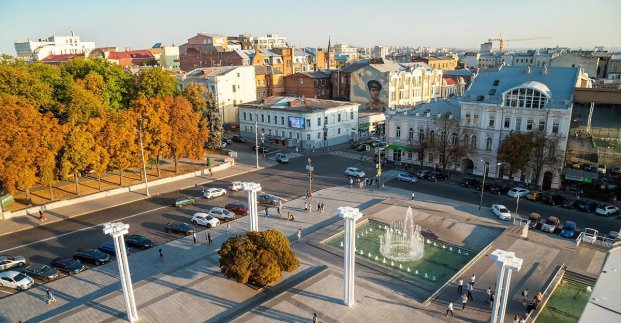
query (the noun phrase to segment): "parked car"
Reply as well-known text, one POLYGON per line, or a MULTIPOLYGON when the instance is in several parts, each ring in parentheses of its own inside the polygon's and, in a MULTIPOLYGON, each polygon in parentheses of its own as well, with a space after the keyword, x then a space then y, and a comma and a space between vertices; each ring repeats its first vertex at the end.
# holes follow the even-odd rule
POLYGON ((447 180, 448 178, 448 176, 442 173, 436 172, 438 173, 433 173, 427 176, 427 180, 432 182, 443 181, 447 180))
POLYGON ((614 190, 618 189, 618 184, 605 179, 601 179, 601 180, 596 181, 596 184, 599 188, 607 190, 614 190))
POLYGON ((581 210, 579 211, 590 213, 595 211, 597 207, 597 203, 587 200, 579 200, 576 206, 576 209, 581 210))
POLYGON ((226 190, 221 188, 207 188, 209 189, 204 189, 203 193, 203 197, 210 199, 212 198, 221 196, 226 195, 226 190))
MULTIPOLYGON (((258 149, 259 151, 259 153, 268 153, 270 151, 269 148, 263 145, 260 145, 258 149)), ((253 146, 253 150, 255 151, 257 150, 257 146, 255 146, 257 145, 253 146)))
POLYGON ((68 274, 76 274, 82 271, 87 267, 75 260, 71 258, 64 258, 60 257, 55 259, 51 263, 51 267, 53 267, 68 274))
POLYGON ((531 213, 529 216, 530 223, 529 224, 529 228, 532 229, 536 229, 540 228, 543 223, 543 220, 540 214, 536 213, 531 213))
POLYGON ((55 279, 59 276, 58 270, 47 265, 41 264, 34 264, 36 265, 31 265, 23 269, 22 272, 26 274, 31 277, 45 281, 49 281, 55 279))
POLYGON ((606 174, 606 165, 602 164, 600 164, 596 166, 596 169, 599 174, 606 174))
POLYGON ((576 229, 576 223, 572 221, 567 220, 564 224, 560 234, 560 236, 571 239, 574 237, 576 229))
POLYGON ((509 192, 509 187, 505 185, 497 184, 490 184, 485 186, 485 190, 492 194, 500 195, 503 194, 507 194, 508 190, 509 192))
POLYGON ((509 197, 516 198, 522 198, 528 195, 529 194, 529 190, 523 188, 517 187, 513 187, 515 188, 510 189, 507 194, 509 197))
POLYGON ((278 201, 279 199, 275 196, 270 194, 262 193, 264 194, 260 194, 257 196, 257 200, 258 204, 270 206, 274 206, 278 205, 278 201))
POLYGON ((569 199, 568 199, 563 202, 562 207, 570 209, 575 209, 580 201, 579 200, 569 199))
POLYGON ((492 204, 491 209, 492 213, 500 219, 503 220, 511 220, 511 214, 509 210, 503 205, 497 204, 492 204))
POLYGON ((26 263, 26 259, 22 256, 21 256, 0 255, 0 270, 6 270, 15 267, 20 267, 25 265, 26 263))
POLYGON ((470 188, 480 188, 481 186, 481 182, 476 179, 465 177, 467 178, 463 178, 461 184, 463 187, 470 188))
POLYGON ((187 223, 184 223, 178 222, 176 223, 167 223, 164 230, 166 233, 181 234, 187 236, 193 234, 195 231, 193 226, 187 223))
POLYGON ((541 198, 542 203, 554 206, 562 204, 565 200, 563 196, 558 194, 544 194, 541 198))
POLYGON ((610 239, 614 240, 618 240, 620 238, 619 233, 618 231, 610 231, 608 235, 606 236, 610 239))
POLYGON ((145 236, 138 235, 132 234, 134 235, 129 235, 125 237, 125 243, 131 247, 137 248, 142 250, 150 248, 154 245, 152 241, 151 240, 144 237, 145 236))
POLYGON ((543 197, 543 193, 538 191, 532 191, 525 197, 529 200, 534 201, 539 201, 543 197))
POLYGON ((428 176, 432 175, 432 172, 429 170, 419 170, 415 172, 415 176, 420 179, 427 179, 428 176))
POLYGON ((86 262, 91 263, 95 265, 101 265, 106 263, 110 261, 110 257, 109 255, 98 250, 92 249, 78 249, 73 255, 73 259, 77 260, 81 262, 86 262))
POLYGON ((557 217, 553 216, 551 216, 547 218, 547 220, 542 224, 541 228, 541 232, 542 231, 550 233, 554 233, 556 229, 560 226, 560 221, 557 217))
POLYGON ((582 241, 591 243, 595 243, 596 242, 599 235, 599 231, 595 229, 589 228, 585 228, 582 233, 582 241))
POLYGON ((401 172, 397 175, 396 179, 400 181, 406 182, 415 183, 418 181, 416 177, 416 176, 410 174, 405 172, 401 172))
POLYGON ((228 187, 229 190, 234 191, 238 191, 243 189, 243 183, 238 181, 233 181, 228 187))
POLYGON ((370 145, 366 144, 359 144, 355 149, 358 151, 370 151, 370 145))
POLYGON ((355 167, 348 167, 345 172, 345 175, 354 177, 363 178, 366 176, 365 172, 355 167))
MULTIPOLYGON (((109 242, 107 242, 98 248, 98 250, 102 252, 112 256, 116 256, 116 251, 114 243, 111 241, 109 242)), ((130 251, 128 247, 127 246, 125 251, 127 255, 129 252, 130 251)))
POLYGON ((275 157, 277 162, 282 163, 287 163, 289 162, 289 158, 286 154, 282 153, 277 153, 275 157))
POLYGON ((235 135, 232 137, 232 141, 240 143, 247 143, 247 140, 244 138, 240 136, 236 135, 235 135))
POLYGON ((597 214, 607 216, 615 214, 619 212, 619 208, 617 206, 606 204, 600 204, 595 210, 595 211, 597 214))
POLYGON ((225 221, 229 221, 234 219, 236 215, 232 212, 227 210, 227 209, 219 207, 212 207, 208 214, 220 220, 225 221))
POLYGON ((617 167, 613 167, 610 172, 613 175, 620 175, 621 173, 621 167, 619 166, 615 166, 617 167))
POLYGON ((233 141, 229 138, 225 137, 224 138, 223 136, 222 141, 227 143, 228 144, 232 144, 233 141))
POLYGON ((216 227, 220 222, 218 219, 209 214, 200 212, 198 212, 193 215, 191 222, 195 225, 200 225, 205 226, 208 228, 216 227))
POLYGON ((26 274, 16 271, 5 271, 0 273, 0 286, 12 288, 16 289, 21 291, 26 290, 34 285, 34 280, 26 274))
POLYGON ((244 216, 249 214, 249 210, 247 206, 245 204, 241 203, 229 203, 225 205, 225 209, 229 210, 237 215, 244 216))
POLYGON ((187 205, 192 205, 195 203, 195 199, 190 197, 182 197, 174 200, 172 203, 173 206, 181 208, 187 205))

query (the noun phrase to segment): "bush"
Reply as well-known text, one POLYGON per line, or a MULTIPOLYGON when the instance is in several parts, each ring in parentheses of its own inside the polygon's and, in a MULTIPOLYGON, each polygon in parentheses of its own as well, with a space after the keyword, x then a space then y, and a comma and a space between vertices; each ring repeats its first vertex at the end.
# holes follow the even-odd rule
POLYGON ((283 234, 276 230, 272 229, 260 232, 250 232, 242 236, 233 237, 224 242, 219 252, 220 256, 219 262, 222 273, 228 278, 233 279, 241 283, 250 283, 261 287, 271 285, 280 280, 282 271, 291 272, 299 267, 299 261, 291 248, 288 240, 283 234))

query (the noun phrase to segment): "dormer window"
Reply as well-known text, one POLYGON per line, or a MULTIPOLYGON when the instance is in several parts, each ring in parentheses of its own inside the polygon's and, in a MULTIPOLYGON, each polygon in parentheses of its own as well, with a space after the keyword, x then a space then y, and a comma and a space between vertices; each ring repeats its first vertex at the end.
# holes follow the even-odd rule
POLYGON ((538 82, 531 82, 525 87, 514 88, 503 93, 503 106, 519 108, 536 109, 540 109, 545 108, 550 99, 548 87, 538 82))

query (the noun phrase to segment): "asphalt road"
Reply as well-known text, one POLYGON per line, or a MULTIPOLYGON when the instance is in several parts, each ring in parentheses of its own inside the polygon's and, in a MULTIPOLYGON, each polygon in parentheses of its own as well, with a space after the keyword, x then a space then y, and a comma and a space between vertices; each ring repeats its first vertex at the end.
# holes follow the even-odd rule
MULTIPOLYGON (((224 205, 233 201, 246 202, 247 197, 246 192, 228 192, 226 196, 208 200, 201 197, 200 188, 194 188, 96 212, 71 219, 4 236, 0 240, 0 253, 24 255, 30 263, 49 264, 52 259, 61 256, 71 256, 73 251, 79 248, 96 248, 111 239, 102 233, 101 224, 112 221, 121 220, 130 225, 130 233, 143 235, 158 243, 165 243, 180 236, 164 233, 165 223, 179 221, 188 222, 194 212, 207 212, 211 207, 224 205), (180 196, 191 196, 199 198, 195 205, 179 209, 171 206, 171 201, 180 196)), ((226 187, 231 181, 252 181, 260 183, 264 191, 288 200, 303 196, 308 189, 308 179, 305 168, 309 155, 291 159, 290 163, 281 165, 269 160, 276 152, 272 152, 261 160, 261 165, 272 166, 253 173, 248 173, 223 180, 216 180, 206 187, 226 187)), ((370 175, 375 175, 374 165, 370 162, 362 162, 358 159, 329 155, 321 150, 310 154, 315 171, 313 182, 313 191, 338 185, 348 185, 344 173, 345 167, 354 166, 360 168, 370 175)), ((526 215, 532 212, 539 212, 544 218, 551 215, 557 216, 562 221, 570 219, 576 222, 579 228, 589 227, 597 229, 604 233, 619 229, 621 222, 618 217, 607 218, 558 207, 553 207, 520 199, 519 214, 526 215)), ((437 182, 420 181, 416 183, 404 183, 392 180, 387 185, 475 204, 479 203, 480 192, 462 187, 453 181, 437 182)), ((513 212, 515 208, 515 200, 505 196, 490 195, 486 193, 482 205, 487 208, 494 203, 504 204, 513 212)), ((240 159, 253 160, 254 154, 249 143, 244 145, 235 143, 230 148, 239 151, 240 159)), ((8 295, 15 291, 0 287, 0 297, 8 295)), ((197 227, 197 231, 206 229, 203 227, 197 227)))

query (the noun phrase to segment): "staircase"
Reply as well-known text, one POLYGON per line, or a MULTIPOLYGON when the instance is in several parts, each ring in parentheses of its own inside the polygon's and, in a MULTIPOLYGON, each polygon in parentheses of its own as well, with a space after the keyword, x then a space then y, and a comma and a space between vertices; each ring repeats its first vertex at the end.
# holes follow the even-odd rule
POLYGON ((597 280, 597 278, 590 276, 585 275, 568 270, 566 270, 563 276, 563 279, 565 279, 573 281, 589 286, 593 287, 595 284, 597 280))

